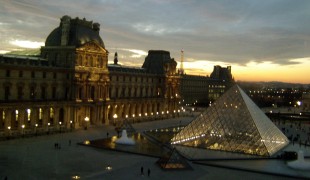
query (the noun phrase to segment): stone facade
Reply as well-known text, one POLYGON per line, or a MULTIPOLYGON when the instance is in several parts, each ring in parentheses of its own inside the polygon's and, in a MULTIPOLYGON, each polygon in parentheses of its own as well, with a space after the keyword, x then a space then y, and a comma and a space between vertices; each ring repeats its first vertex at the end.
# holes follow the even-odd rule
POLYGON ((227 90, 235 83, 231 73, 231 67, 229 66, 226 68, 216 65, 218 66, 214 66, 214 69, 210 76, 201 76, 193 75, 181 74, 180 83, 180 88, 182 99, 183 104, 190 104, 194 105, 198 104, 207 106, 208 105, 217 99, 227 90))
MULTIPOLYGON (((161 118, 165 118, 177 115, 180 111, 181 97, 188 94, 182 95, 181 86, 193 87, 187 83, 180 83, 188 77, 178 74, 176 68, 177 64, 168 51, 158 50, 150 50, 141 68, 123 66, 118 64, 117 54, 115 55, 114 64, 108 64, 108 52, 105 48, 103 41, 99 35, 100 25, 84 19, 74 18, 65 15, 61 20, 59 27, 55 28, 46 39, 45 46, 41 47, 41 56, 0 55, 0 137, 63 131, 78 128, 87 128, 92 125, 116 125, 126 119, 130 122, 144 121, 161 118)), ((219 83, 222 87, 223 81, 213 80, 219 83)), ((207 88, 210 84, 205 84, 207 88)), ((204 91, 208 90, 199 88, 204 91)))

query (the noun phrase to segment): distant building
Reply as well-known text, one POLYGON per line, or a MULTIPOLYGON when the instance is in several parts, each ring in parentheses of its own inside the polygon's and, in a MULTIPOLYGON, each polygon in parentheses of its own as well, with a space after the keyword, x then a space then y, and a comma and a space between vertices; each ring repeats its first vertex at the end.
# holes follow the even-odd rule
MULTIPOLYGON (((46 39, 45 46, 41 47, 41 56, 0 55, 0 83, 2 87, 0 91, 0 136, 14 136, 37 133, 44 133, 79 128, 86 128, 92 125, 108 124, 116 125, 125 119, 133 122, 168 117, 176 114, 180 108, 182 97, 189 97, 196 100, 196 94, 189 96, 193 84, 189 84, 190 80, 199 79, 199 77, 178 74, 176 68, 177 64, 168 51, 158 50, 150 50, 142 67, 131 67, 119 65, 117 53, 115 55, 113 64, 108 64, 108 52, 99 34, 100 24, 82 19, 63 16, 59 26, 52 31, 46 39)), ((195 91, 206 91, 206 99, 203 93, 199 94, 200 99, 207 101, 211 98, 217 98, 226 89, 228 80, 219 79, 207 78, 193 83, 203 85, 195 88, 195 91)))
POLYGON ((301 105, 302 111, 306 112, 310 112, 310 94, 303 94, 302 96, 302 100, 301 105))
POLYGON ((208 105, 209 103, 214 101, 218 98, 235 83, 231 73, 231 66, 224 68, 218 65, 213 67, 214 69, 210 76, 211 77, 205 76, 190 75, 182 74, 181 77, 181 83, 180 87, 181 95, 183 99, 183 103, 188 104, 193 104, 208 105))

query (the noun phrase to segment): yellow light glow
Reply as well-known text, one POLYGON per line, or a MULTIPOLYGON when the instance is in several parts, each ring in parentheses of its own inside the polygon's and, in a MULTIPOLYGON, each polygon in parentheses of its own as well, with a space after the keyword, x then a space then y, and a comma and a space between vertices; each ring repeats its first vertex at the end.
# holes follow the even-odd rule
POLYGON ((45 43, 43 42, 30 41, 24 40, 13 40, 15 41, 10 41, 11 44, 21 47, 26 48, 30 48, 34 49, 36 48, 40 48, 40 47, 45 45, 45 43))
POLYGON ((244 66, 232 63, 228 64, 224 62, 215 62, 204 60, 192 60, 189 62, 184 62, 185 70, 187 74, 200 75, 207 76, 205 75, 210 75, 213 70, 213 65, 219 65, 223 67, 232 66, 232 74, 236 81, 278 81, 287 82, 302 83, 306 83, 304 84, 310 83, 310 79, 308 78, 310 74, 308 68, 310 65, 310 57, 304 57, 306 58, 292 59, 289 61, 293 63, 297 63, 299 64, 285 65, 273 64, 272 62, 266 61, 261 63, 257 63, 253 61, 251 61, 244 66))

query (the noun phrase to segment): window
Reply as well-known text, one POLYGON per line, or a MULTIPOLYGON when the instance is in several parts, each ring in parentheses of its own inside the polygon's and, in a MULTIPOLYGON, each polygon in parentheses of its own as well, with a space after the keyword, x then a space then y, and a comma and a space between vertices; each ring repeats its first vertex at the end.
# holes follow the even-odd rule
POLYGON ((23 71, 19 71, 19 77, 23 77, 23 71))
POLYGON ((17 95, 19 100, 21 100, 23 95, 23 87, 21 86, 19 86, 17 90, 18 90, 18 91, 17 95))
POLYGON ((69 99, 69 88, 67 86, 65 89, 65 99, 69 99))
POLYGON ((53 78, 56 79, 57 77, 57 73, 54 72, 53 74, 53 78))
POLYGON ((31 77, 34 78, 35 78, 35 72, 33 70, 31 73, 31 77))
POLYGON ((50 108, 50 118, 53 118, 54 116, 54 112, 53 108, 50 108))
POLYGON ((32 85, 32 87, 30 87, 30 99, 34 99, 35 97, 35 89, 32 85))
POLYGON ((7 86, 5 88, 5 100, 8 100, 9 98, 10 92, 10 88, 11 87, 7 86))
POLYGON ((31 109, 27 109, 27 121, 30 121, 31 119, 31 109))
POLYGON ((4 109, 2 112, 2 116, 3 124, 5 121, 5 117, 6 117, 4 109))
POLYGON ((6 77, 10 77, 10 75, 11 71, 10 70, 6 70, 6 77))
POLYGON ((41 99, 45 99, 46 97, 46 88, 45 87, 41 87, 41 99))
POLYGON ((78 95, 78 99, 82 99, 82 87, 80 87, 79 90, 78 95))
POLYGON ((91 89, 91 94, 90 95, 92 96, 90 97, 93 101, 95 97, 95 87, 93 86, 92 85, 90 91, 91 89))
POLYGON ((15 121, 18 121, 19 117, 19 111, 17 110, 15 110, 15 121))
POLYGON ((56 87, 52 87, 52 98, 55 99, 56 97, 56 87))
POLYGON ((118 98, 118 88, 115 88, 115 96, 113 97, 118 98))
POLYGON ((50 121, 50 124, 53 124, 54 116, 54 110, 51 106, 49 113, 49 117, 50 119, 49 123, 50 121))
POLYGON ((42 108, 39 108, 39 120, 42 120, 43 115, 43 111, 42 108))
POLYGON ((126 89, 124 87, 122 88, 121 97, 125 97, 125 93, 126 89))
POLYGON ((43 72, 43 75, 42 75, 45 80, 46 77, 46 72, 43 72))

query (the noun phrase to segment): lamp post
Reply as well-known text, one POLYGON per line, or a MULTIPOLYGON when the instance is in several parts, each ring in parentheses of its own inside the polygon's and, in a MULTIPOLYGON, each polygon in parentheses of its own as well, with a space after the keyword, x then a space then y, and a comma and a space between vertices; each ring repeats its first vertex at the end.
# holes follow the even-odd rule
POLYGON ((85 119, 84 119, 86 124, 85 129, 86 130, 87 130, 89 121, 89 117, 85 117, 85 119))
POLYGON ((48 130, 47 134, 49 134, 49 132, 50 122, 46 125, 48 125, 48 130))
POLYGON ((35 134, 37 137, 37 130, 38 124, 36 122, 35 127, 35 134))
POLYGON ((70 122, 70 131, 72 131, 72 127, 73 129, 72 124, 73 123, 71 119, 70 122))
POLYGON ((61 132, 61 128, 62 122, 61 121, 59 122, 60 128, 60 134, 61 132))
POLYGON ((118 116, 116 115, 118 114, 114 114, 113 117, 113 118, 114 123, 113 121, 115 127, 116 124, 116 121, 118 116))
POLYGON ((25 125, 24 124, 20 127, 22 127, 22 137, 24 137, 24 131, 25 125))
POLYGON ((8 128, 8 138, 12 137, 11 136, 11 126, 6 127, 8 128))

